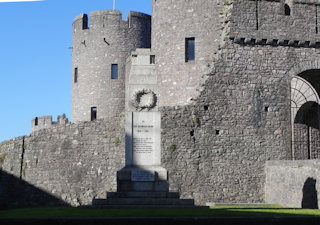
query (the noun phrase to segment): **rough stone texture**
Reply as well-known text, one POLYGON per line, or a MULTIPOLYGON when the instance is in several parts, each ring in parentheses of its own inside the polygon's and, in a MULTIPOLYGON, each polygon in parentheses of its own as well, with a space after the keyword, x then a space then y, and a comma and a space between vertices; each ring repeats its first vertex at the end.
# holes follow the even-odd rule
POLYGON ((87 15, 80 15, 74 20, 73 27, 72 86, 72 113, 71 118, 72 122, 87 121, 91 121, 91 107, 97 107, 97 118, 109 118, 118 115, 124 111, 125 103, 125 70, 126 60, 130 53, 137 48, 150 48, 151 36, 151 17, 145 14, 134 12, 130 12, 126 21, 123 21, 121 12, 117 10, 93 11, 90 16, 90 27, 87 29, 87 15), (118 79, 111 79, 111 64, 118 64, 118 79), (78 74, 77 83, 74 82, 74 68, 78 68, 78 74))
POLYGON ((278 204, 282 206, 289 207, 304 207, 307 199, 309 204, 313 202, 319 205, 320 195, 318 191, 320 187, 319 181, 320 179, 320 160, 307 160, 303 161, 299 160, 300 161, 267 161, 265 170, 266 174, 266 188, 265 199, 267 203, 278 204))
POLYGON ((51 128, 52 127, 58 125, 66 124, 68 123, 68 119, 65 114, 63 114, 57 117, 57 121, 52 121, 52 116, 45 116, 37 117, 33 118, 31 123, 32 131, 32 132, 37 131, 43 129, 51 128))
MULTIPOLYGON (((267 10, 264 16, 258 18, 265 19, 263 30, 251 31, 256 19, 253 6, 257 2, 253 1, 225 2, 219 1, 157 0, 154 4, 153 48, 156 54, 156 70, 160 73, 158 82, 161 102, 162 127, 162 166, 169 171, 170 190, 180 192, 182 198, 194 198, 197 204, 204 204, 208 202, 226 203, 241 202, 261 202, 264 198, 265 173, 264 168, 266 161, 292 159, 291 140, 292 131, 290 111, 291 80, 304 71, 320 68, 319 51, 318 44, 312 44, 312 40, 317 39, 319 34, 314 34, 314 4, 293 4, 293 18, 297 18, 297 26, 292 28, 292 18, 275 15, 283 1, 256 1, 267 10), (196 63, 184 63, 184 51, 185 37, 196 37, 196 63), (225 39, 228 35, 229 23, 233 32, 229 39, 225 39), (237 37, 232 35, 237 30, 245 35, 237 37), (195 99, 186 105, 189 96, 195 99), (218 18, 221 12, 222 25, 218 18)), ((17 161, 19 156, 19 139, 6 142, 0 149, 1 154, 7 153, 3 166, 4 170, 17 176, 22 175, 26 181, 61 198, 74 205, 87 203, 95 196, 102 196, 107 191, 114 191, 116 184, 116 171, 124 167, 124 129, 117 117, 101 121, 60 126, 37 132, 25 138, 26 147, 22 163, 17 161), (114 146, 115 137, 120 137, 120 146, 114 146)), ((94 26, 88 30, 81 30, 74 50, 84 48, 81 37, 87 35, 94 30, 94 26)), ((93 57, 102 53, 98 50, 82 57, 83 62, 92 62, 93 57)), ((124 100, 117 102, 120 112, 124 107, 124 100)), ((82 20, 76 20, 74 26, 82 25, 82 20)), ((79 66, 79 83, 81 83, 81 67, 79 66)), ((89 67, 93 72, 100 67, 89 67)), ((84 94, 91 93, 89 89, 84 89, 84 94)), ((101 86, 101 90, 112 90, 101 86)), ((125 90, 113 85, 118 90, 125 90)))
POLYGON ((239 0, 232 3, 234 4, 233 8, 235 9, 232 13, 232 23, 230 37, 238 41, 253 42, 263 42, 268 44, 277 45, 277 44, 284 45, 311 46, 315 46, 319 47, 320 41, 319 30, 320 22, 319 18, 320 12, 320 6, 311 1, 295 1, 291 6, 291 15, 285 15, 284 1, 272 1, 264 0, 260 1, 244 0, 239 0), (243 10, 238 10, 240 8, 243 10))
POLYGON ((291 154, 290 82, 293 77, 303 71, 320 67, 317 57, 319 50, 312 48, 301 48, 263 45, 241 45, 228 41, 220 53, 221 57, 214 65, 215 69, 212 74, 208 75, 201 94, 193 106, 162 108, 162 165, 169 170, 169 180, 172 191, 181 191, 182 197, 195 198, 198 203, 211 202, 259 202, 264 200, 264 165, 267 160, 274 160, 291 159, 291 154))
POLYGON ((199 0, 195 1, 185 0, 160 0, 162 1, 153 0, 152 31, 152 50, 156 55, 156 69, 158 74, 159 96, 159 106, 187 105, 192 98, 196 98, 199 94, 199 89, 202 82, 201 76, 205 74, 209 73, 210 66, 218 49, 222 32, 221 25, 223 20, 221 16, 224 0, 199 0), (185 38, 195 37, 195 61, 185 62, 185 38))
MULTIPOLYGON (((34 132, 30 135, 9 141, 1 144, 0 151, 0 155, 4 160, 0 162, 2 166, 2 171, 6 173, 15 175, 16 179, 25 182, 34 187, 33 189, 25 190, 26 195, 33 193, 34 188, 42 190, 48 193, 48 196, 43 196, 43 199, 32 198, 23 204, 33 205, 48 200, 47 204, 55 204, 47 199, 52 196, 74 206, 86 204, 91 204, 93 198, 105 198, 107 190, 116 191, 116 171, 124 167, 125 163, 124 138, 124 117, 115 117, 104 120, 99 120, 92 122, 84 122, 77 124, 60 125, 52 128, 34 132)), ((10 204, 16 204, 5 197, 9 194, 7 193, 2 193, 1 199, 8 200, 10 204)), ((6 186, 2 182, 0 186, 6 186)))

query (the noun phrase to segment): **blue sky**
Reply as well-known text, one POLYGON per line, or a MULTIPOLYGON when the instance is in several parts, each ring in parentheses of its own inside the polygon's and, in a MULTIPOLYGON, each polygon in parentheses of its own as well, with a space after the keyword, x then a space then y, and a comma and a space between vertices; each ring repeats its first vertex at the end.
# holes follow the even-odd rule
MULTIPOLYGON (((0 3, 0 17, 1 25, 0 46, 1 52, 0 59, 0 97, 2 105, 0 113, 0 142, 9 139, 31 133, 31 122, 32 118, 37 116, 52 115, 55 121, 57 116, 65 112, 70 119, 71 103, 71 50, 68 48, 72 46, 72 23, 74 18, 81 13, 89 13, 95 10, 99 10, 112 9, 113 4, 113 0, 46 0, 41 2, 30 2, 0 3)), ((136 11, 151 14, 151 0, 116 0, 116 8, 122 11, 124 17, 126 18, 128 11, 136 11)))

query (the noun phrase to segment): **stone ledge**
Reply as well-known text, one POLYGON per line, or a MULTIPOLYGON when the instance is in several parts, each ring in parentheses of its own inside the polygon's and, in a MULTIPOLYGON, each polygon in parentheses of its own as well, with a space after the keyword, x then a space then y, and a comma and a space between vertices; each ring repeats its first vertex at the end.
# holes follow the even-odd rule
POLYGON ((194 205, 194 200, 192 199, 185 199, 165 198, 110 198, 106 199, 94 199, 92 203, 92 204, 96 206, 97 205, 194 205))
POLYGON ((230 36, 230 38, 234 43, 248 45, 263 45, 282 46, 298 47, 311 48, 320 48, 320 40, 313 41, 307 40, 288 40, 282 39, 262 38, 248 37, 234 36, 230 36))
POLYGON ((177 192, 108 192, 107 194, 107 198, 177 198, 177 200, 180 196, 181 195, 177 192))

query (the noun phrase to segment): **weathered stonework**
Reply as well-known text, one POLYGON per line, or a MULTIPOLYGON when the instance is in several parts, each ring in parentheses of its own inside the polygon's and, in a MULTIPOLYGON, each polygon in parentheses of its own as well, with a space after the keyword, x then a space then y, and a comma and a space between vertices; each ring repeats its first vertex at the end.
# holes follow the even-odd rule
POLYGON ((31 123, 32 131, 32 132, 37 131, 43 129, 51 128, 52 127, 58 125, 64 125, 68 123, 68 119, 65 114, 64 114, 57 117, 57 121, 56 122, 52 120, 52 116, 45 116, 37 117, 33 118, 31 123))
POLYGON ((266 185, 265 189, 266 191, 265 196, 266 202, 269 202, 273 204, 278 204, 282 206, 291 207, 316 208, 319 204, 320 195, 318 191, 320 186, 319 185, 319 174, 320 164, 319 160, 301 160, 297 161, 271 161, 266 163, 266 185))
MULTIPOLYGON (((89 119, 87 110, 99 101, 108 99, 108 104, 104 103, 106 119, 93 122, 61 125, 35 132, 31 135, 0 144, 0 162, 3 170, 36 186, 73 205, 88 204, 94 197, 105 198, 105 192, 116 191, 116 172, 125 166, 124 142, 125 138, 123 118, 111 116, 121 113, 125 106, 125 83, 131 73, 141 77, 139 81, 126 91, 127 98, 131 98, 139 84, 144 81, 143 75, 157 73, 158 77, 149 89, 158 94, 157 106, 161 112, 161 165, 169 171, 170 192, 180 192, 182 198, 194 198, 197 204, 212 202, 234 203, 239 202, 265 202, 265 194, 270 192, 268 183, 280 179, 286 168, 286 161, 274 180, 265 173, 265 163, 270 160, 288 160, 320 155, 301 154, 293 145, 295 129, 301 127, 312 134, 318 132, 320 127, 297 123, 292 113, 292 80, 299 76, 310 83, 319 95, 320 79, 310 77, 320 77, 318 20, 319 1, 296 0, 292 1, 253 1, 249 0, 225 1, 153 0, 153 26, 152 49, 139 50, 126 61, 126 78, 123 70, 119 85, 109 83, 103 78, 91 87, 83 86, 79 94, 74 84, 73 91, 77 107, 73 105, 73 111, 82 115, 74 117, 76 122, 89 119), (185 40, 189 37, 195 37, 195 62, 185 62, 185 40), (147 65, 150 54, 155 54, 155 65, 147 65), (100 96, 97 101, 88 98, 93 89, 99 91, 92 96, 100 96), (285 15, 285 3, 291 7, 291 15, 285 15), (135 54, 143 57, 135 59, 135 54)), ((100 63, 108 56, 107 65, 114 59, 124 60, 125 55, 104 55, 105 33, 100 33, 103 16, 98 13, 100 28, 93 25, 90 29, 81 30, 85 20, 84 16, 77 18, 74 24, 74 68, 79 61, 79 86, 82 79, 102 77, 111 73, 100 63), (83 76, 81 65, 86 65, 88 58, 90 63, 83 76)), ((112 37, 117 37, 119 27, 110 26, 112 37)), ((119 13, 115 11, 109 14, 122 24, 126 23, 119 19, 119 13)), ((127 41, 125 35, 119 38, 116 47, 127 41)), ((131 105, 126 105, 127 109, 137 110, 131 105)), ((318 142, 317 136, 313 136, 310 140, 318 142)), ((133 49, 125 48, 127 53, 133 49)), ((101 112, 98 108, 98 118, 101 112)))
POLYGON ((195 1, 181 0, 176 1, 164 0, 159 1, 153 0, 152 31, 152 49, 156 56, 156 69, 158 74, 159 98, 159 105, 164 106, 187 105, 193 99, 199 95, 199 89, 203 80, 202 76, 210 72, 210 66, 218 51, 222 31, 223 19, 222 12, 224 1, 220 0, 200 0, 195 1), (185 62, 185 38, 190 38, 195 37, 195 61, 185 62))
POLYGON ((87 15, 83 14, 75 18, 73 25, 73 42, 72 65, 73 69, 72 78, 72 114, 71 116, 72 122, 87 121, 91 121, 91 107, 97 107, 97 118, 108 118, 119 115, 124 112, 125 98, 125 70, 126 60, 130 53, 137 48, 150 48, 151 36, 151 17, 145 14, 134 12, 130 12, 126 21, 123 21, 121 12, 117 10, 93 11, 90 16, 90 26, 88 26, 87 15), (111 79, 111 64, 118 64, 118 79, 111 79), (75 73, 77 73, 76 83, 75 81, 75 73))
MULTIPOLYGON (((75 206, 80 205, 87 205, 92 203, 93 198, 105 198, 106 194, 106 190, 116 190, 116 171, 122 168, 125 164, 124 135, 124 117, 120 116, 103 120, 99 120, 92 122, 85 122, 74 124, 61 125, 48 129, 42 129, 22 138, 17 138, 1 144, 0 149, 0 158, 5 155, 2 165, 2 170, 9 174, 13 174, 17 180, 24 181, 31 185, 48 193, 48 196, 43 196, 42 199, 33 198, 29 199, 25 196, 13 202, 7 193, 2 193, 0 188, 1 199, 8 204, 28 205, 41 204, 49 205, 55 203, 52 201, 47 201, 50 195, 64 202, 75 206)), ((33 193, 33 189, 26 186, 23 188, 25 195, 29 195, 33 193)), ((6 187, 5 180, 0 180, 0 187, 6 187)))

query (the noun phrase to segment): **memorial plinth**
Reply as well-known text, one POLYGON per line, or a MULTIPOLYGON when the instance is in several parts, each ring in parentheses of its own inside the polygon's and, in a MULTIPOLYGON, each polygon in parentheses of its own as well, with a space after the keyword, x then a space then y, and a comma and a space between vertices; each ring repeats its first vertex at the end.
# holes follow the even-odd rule
POLYGON ((131 71, 127 80, 126 95, 126 150, 126 164, 124 168, 117 172, 117 192, 107 193, 107 199, 95 199, 92 204, 100 206, 143 205, 149 206, 152 205, 176 207, 194 207, 194 199, 179 199, 179 193, 169 191, 168 173, 166 169, 161 166, 161 114, 158 110, 157 103, 157 78, 154 65, 149 62, 151 52, 147 49, 140 49, 135 52, 131 58, 131 71))

